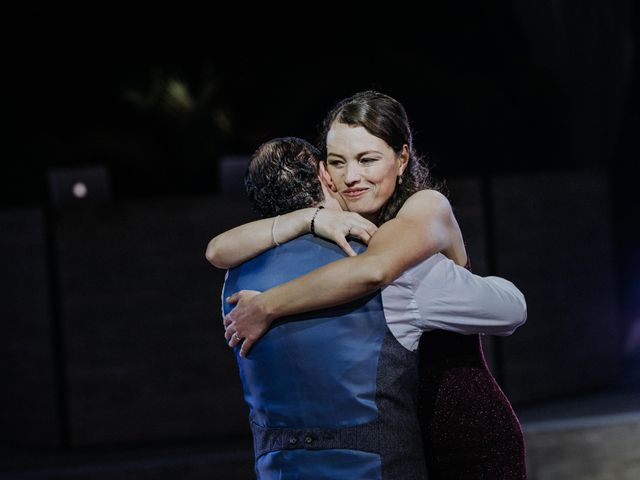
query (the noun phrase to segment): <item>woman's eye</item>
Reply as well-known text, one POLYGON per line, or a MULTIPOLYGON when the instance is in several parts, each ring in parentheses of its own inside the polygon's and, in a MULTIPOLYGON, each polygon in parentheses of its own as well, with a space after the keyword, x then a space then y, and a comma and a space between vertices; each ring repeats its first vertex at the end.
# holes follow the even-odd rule
POLYGON ((337 168, 341 168, 339 167, 343 166, 344 162, 337 160, 328 160, 328 164, 332 167, 337 168))
POLYGON ((375 158, 365 157, 364 157, 360 159, 360 163, 365 164, 369 164, 375 162, 376 160, 375 158))

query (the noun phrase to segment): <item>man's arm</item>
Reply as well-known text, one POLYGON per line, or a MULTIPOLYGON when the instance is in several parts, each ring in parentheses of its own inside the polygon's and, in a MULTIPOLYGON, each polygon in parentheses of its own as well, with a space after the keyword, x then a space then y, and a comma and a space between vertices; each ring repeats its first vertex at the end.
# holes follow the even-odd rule
POLYGON ((423 330, 441 329, 463 334, 472 334, 483 333, 502 336, 509 335, 525 322, 527 317, 527 309, 524 295, 514 284, 502 278, 493 276, 481 277, 472 273, 466 269, 458 266, 448 259, 440 255, 431 259, 419 269, 411 272, 414 276, 421 276, 413 279, 414 294, 420 316, 418 322, 423 330))

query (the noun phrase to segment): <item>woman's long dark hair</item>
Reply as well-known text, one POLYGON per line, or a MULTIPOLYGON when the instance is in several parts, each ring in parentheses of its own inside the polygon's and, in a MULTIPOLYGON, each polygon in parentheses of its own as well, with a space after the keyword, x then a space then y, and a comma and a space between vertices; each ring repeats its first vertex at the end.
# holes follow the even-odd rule
POLYGON ((402 183, 397 183, 394 193, 384 205, 376 217, 376 223, 379 225, 395 217, 397 213, 407 199, 417 191, 425 189, 436 189, 428 168, 422 157, 413 148, 413 136, 405 109, 399 102, 391 97, 375 91, 365 91, 356 94, 339 102, 327 115, 322 123, 320 143, 323 149, 323 157, 327 158, 326 139, 331 126, 335 121, 351 126, 362 126, 371 134, 385 141, 397 155, 401 154, 403 145, 408 145, 409 151, 409 158, 407 167, 402 176, 402 183))

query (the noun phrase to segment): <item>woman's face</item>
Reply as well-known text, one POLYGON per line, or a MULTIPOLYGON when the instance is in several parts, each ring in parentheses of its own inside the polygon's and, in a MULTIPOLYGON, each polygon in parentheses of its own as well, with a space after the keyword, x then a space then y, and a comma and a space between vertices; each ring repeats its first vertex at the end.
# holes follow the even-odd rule
POLYGON ((394 192, 398 176, 402 174, 407 165, 408 157, 408 148, 405 144, 399 156, 393 150, 384 140, 369 133, 365 128, 360 126, 355 127, 334 121, 327 135, 327 167, 335 187, 344 200, 349 210, 356 212, 370 220, 374 220, 377 214, 394 192))

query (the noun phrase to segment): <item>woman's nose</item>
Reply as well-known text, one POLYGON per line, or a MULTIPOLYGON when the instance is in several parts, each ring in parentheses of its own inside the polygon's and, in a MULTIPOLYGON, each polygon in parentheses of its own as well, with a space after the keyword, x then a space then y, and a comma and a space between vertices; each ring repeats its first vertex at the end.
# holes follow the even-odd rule
POLYGON ((345 182, 348 186, 356 183, 361 179, 360 170, 358 165, 347 165, 347 170, 345 176, 345 182))

